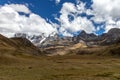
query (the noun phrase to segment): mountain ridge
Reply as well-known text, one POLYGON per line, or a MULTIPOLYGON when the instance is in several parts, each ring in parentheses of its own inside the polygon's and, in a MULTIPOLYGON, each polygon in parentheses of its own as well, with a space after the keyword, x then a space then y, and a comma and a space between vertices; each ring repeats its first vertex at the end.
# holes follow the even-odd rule
POLYGON ((104 51, 108 50, 108 52, 113 53, 115 52, 116 55, 116 51, 114 50, 118 50, 119 52, 120 34, 120 29, 113 29, 113 32, 112 30, 107 33, 104 34, 100 36, 97 36, 93 34, 88 34, 84 31, 79 34, 78 36, 74 37, 66 37, 60 38, 56 33, 55 36, 43 37, 39 35, 40 36, 32 36, 32 37, 25 35, 27 34, 19 34, 20 36, 17 36, 12 38, 8 38, 1 35, 0 36, 0 53, 7 53, 5 52, 14 53, 25 53, 35 55, 39 55, 43 54, 48 55, 63 55, 71 53, 82 54, 97 53, 99 52, 104 53, 100 51, 102 50, 104 51), (28 39, 36 40, 36 43, 38 39, 38 44, 39 44, 41 38, 41 41, 44 37, 45 39, 41 45, 36 45, 31 41, 28 39), (119 44, 117 45, 116 46, 116 48, 112 48, 115 47, 110 45, 115 45, 113 44, 119 44), (102 47, 104 47, 106 50, 103 49, 102 47), (22 37, 21 35, 22 35, 24 36, 22 37), (29 39, 26 38, 28 37, 29 39), (108 47, 107 47, 105 46, 109 46, 108 47), (98 51, 95 50, 97 49, 98 51))
POLYGON ((61 46, 59 45, 63 46, 67 46, 73 44, 79 43, 79 42, 83 41, 87 44, 86 45, 90 46, 95 45, 106 45, 115 43, 119 40, 120 36, 120 29, 118 28, 114 28, 110 30, 109 29, 108 33, 105 33, 101 35, 98 35, 98 36, 94 34, 93 33, 89 34, 84 31, 80 31, 82 32, 76 36, 72 37, 66 37, 68 36, 61 37, 57 34, 54 33, 53 35, 53 33, 46 37, 43 35, 45 34, 37 35, 38 36, 34 35, 30 36, 26 34, 22 33, 17 33, 16 32, 15 37, 21 37, 25 38, 24 37, 28 39, 36 46, 41 48, 53 46, 61 46), (18 34, 20 35, 17 35, 18 34))
POLYGON ((9 53, 14 54, 14 53, 18 54, 21 53, 22 54, 23 53, 33 55, 40 55, 42 53, 39 48, 38 48, 31 43, 28 39, 24 38, 8 38, 1 35, 0 36, 0 54, 9 53))

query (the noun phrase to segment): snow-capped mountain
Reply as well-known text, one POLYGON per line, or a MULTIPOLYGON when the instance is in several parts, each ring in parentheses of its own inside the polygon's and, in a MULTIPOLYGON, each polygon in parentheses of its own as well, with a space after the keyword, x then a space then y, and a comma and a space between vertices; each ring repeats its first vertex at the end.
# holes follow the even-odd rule
POLYGON ((15 37, 21 37, 26 38, 32 42, 35 46, 43 48, 45 47, 56 46, 67 46, 73 44, 80 43, 82 41, 86 43, 86 45, 90 46, 93 45, 105 45, 112 44, 118 41, 119 39, 120 41, 120 29, 116 28, 114 28, 109 31, 107 32, 109 33, 105 33, 99 36, 98 36, 94 34, 89 34, 84 31, 80 31, 82 32, 78 35, 74 37, 69 37, 63 36, 65 37, 61 37, 56 33, 54 32, 47 36, 43 35, 45 34, 35 35, 31 35, 23 33, 17 33, 16 32, 15 37))
POLYGON ((17 33, 13 36, 15 37, 19 37, 26 38, 32 42, 35 46, 37 46, 41 44, 42 44, 43 41, 45 41, 46 37, 44 34, 38 35, 31 35, 24 33, 17 33))
POLYGON ((66 46, 72 43, 73 43, 73 38, 71 37, 61 37, 56 33, 54 32, 52 33, 48 36, 43 35, 45 34, 37 35, 31 35, 23 33, 16 33, 14 37, 21 37, 26 38, 32 42, 35 46, 39 47, 43 47, 56 46, 66 46))

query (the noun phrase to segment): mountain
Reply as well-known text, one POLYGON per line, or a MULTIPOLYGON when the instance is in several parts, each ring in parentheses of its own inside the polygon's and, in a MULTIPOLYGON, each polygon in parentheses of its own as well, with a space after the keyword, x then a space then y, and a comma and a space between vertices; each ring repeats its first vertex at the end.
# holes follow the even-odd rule
POLYGON ((108 33, 106 33, 100 36, 101 40, 103 40, 101 44, 104 45, 112 44, 117 43, 120 39, 120 29, 116 28, 114 28, 110 30, 109 29, 108 33))
POLYGON ((72 54, 72 53, 74 54, 75 53, 74 51, 78 49, 85 48, 87 47, 86 44, 84 42, 83 43, 81 42, 82 43, 72 44, 67 46, 51 46, 51 47, 48 47, 43 49, 46 51, 47 54, 46 55, 48 55, 48 56, 54 56, 54 55, 66 55, 66 54, 72 54), (74 53, 73 53, 74 52, 74 53))
POLYGON ((91 46, 104 45, 109 45, 117 42, 120 38, 120 29, 116 28, 114 28, 110 30, 107 32, 109 33, 105 33, 99 36, 98 36, 94 34, 93 33, 89 34, 84 31, 80 31, 82 32, 78 35, 73 37, 69 37, 63 36, 65 37, 61 37, 56 33, 54 32, 47 36, 43 35, 45 34, 35 35, 30 35, 23 33, 16 33, 14 37, 21 38, 19 37, 26 38, 31 41, 34 45, 40 48, 44 48, 52 46, 67 46, 83 42, 86 43, 87 46, 91 46))
POLYGON ((31 43, 28 39, 24 38, 10 38, 10 39, 5 37, 1 35, 0 36, 0 54, 5 53, 10 53, 14 54, 14 53, 18 54, 22 53, 26 54, 39 55, 42 53, 39 49, 40 48, 38 48, 31 43))
POLYGON ((56 33, 52 32, 54 33, 52 33, 48 36, 43 35, 45 34, 37 35, 30 35, 23 33, 16 33, 14 37, 17 38, 22 38, 20 37, 25 38, 26 38, 31 41, 34 45, 40 48, 43 48, 53 46, 67 46, 73 43, 73 40, 72 39, 74 38, 70 37, 61 37, 56 33))
POLYGON ((92 34, 88 34, 84 31, 80 31, 82 32, 77 36, 75 37, 78 43, 80 40, 84 40, 85 42, 90 41, 92 41, 98 38, 97 37, 95 34, 91 33, 92 34))
POLYGON ((86 45, 90 46, 95 45, 108 45, 116 43, 120 40, 120 29, 118 28, 114 28, 110 30, 109 29, 108 33, 105 33, 99 36, 96 36, 96 35, 92 33, 93 34, 88 34, 84 31, 81 32, 78 36, 74 37, 74 41, 75 39, 78 44, 82 39, 86 44, 86 45))
POLYGON ((28 39, 24 38, 11 38, 11 40, 13 40, 16 45, 15 48, 20 52, 27 53, 35 55, 37 55, 41 54, 41 51, 38 49, 40 48, 38 48, 31 43, 28 39))
POLYGON ((14 47, 16 46, 16 42, 15 44, 14 41, 5 37, 4 36, 0 34, 0 50, 4 49, 2 50, 9 49, 16 49, 14 47))
POLYGON ((80 43, 82 42, 86 43, 87 46, 99 45, 98 44, 97 42, 101 39, 98 38, 100 37, 94 34, 93 33, 89 34, 84 31, 80 31, 82 32, 78 35, 74 37, 73 38, 75 43, 80 43))
POLYGON ((114 28, 110 30, 109 29, 108 33, 104 33, 103 35, 97 36, 94 34, 88 34, 84 31, 80 31, 82 32, 77 36, 73 37, 65 37, 67 36, 61 37, 57 34, 53 33, 46 37, 44 34, 38 35, 30 35, 22 33, 17 33, 16 32, 15 37, 11 38, 7 38, 1 35, 0 36, 0 54, 8 52, 14 54, 18 53, 23 54, 23 53, 35 55, 39 55, 43 53, 49 55, 62 55, 70 53, 79 54, 89 54, 98 53, 102 53, 106 52, 107 53, 115 54, 119 53, 120 46, 120 29, 114 28), (101 52, 102 50, 103 52, 101 52))
POLYGON ((51 36, 50 38, 49 36, 47 40, 48 44, 51 43, 51 44, 51 46, 47 47, 44 49, 47 53, 48 56, 59 55, 71 54, 74 55, 72 54, 83 55, 98 55, 96 56, 101 55, 110 55, 114 56, 116 55, 120 55, 120 29, 114 28, 110 30, 109 29, 108 33, 104 33, 103 35, 98 36, 94 34, 89 34, 84 31, 80 31, 82 32, 78 35, 74 37, 67 37, 59 38, 58 36, 57 40, 55 39, 57 41, 52 40, 54 39, 54 35, 52 38, 51 42, 50 41, 51 36), (59 47, 58 44, 60 41, 62 46, 60 46, 59 47), (54 46, 52 45, 55 44, 57 45, 57 46, 54 46), (65 46, 64 44, 69 44, 65 46))
POLYGON ((24 33, 17 33, 13 36, 16 38, 25 38, 29 40, 35 45, 37 46, 41 44, 45 39, 46 38, 44 34, 38 35, 31 35, 24 33))

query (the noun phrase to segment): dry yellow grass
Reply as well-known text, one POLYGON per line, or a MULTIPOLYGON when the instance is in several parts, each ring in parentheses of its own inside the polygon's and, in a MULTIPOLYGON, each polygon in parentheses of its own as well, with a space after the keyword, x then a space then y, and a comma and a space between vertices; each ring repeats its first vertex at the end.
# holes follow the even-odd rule
POLYGON ((44 56, 39 56, 41 55, 36 56, 32 55, 37 53, 33 51, 37 50, 40 51, 30 44, 21 45, 24 43, 21 44, 21 40, 17 39, 14 43, 11 39, 9 43, 9 39, 0 38, 1 42, 2 41, 6 43, 0 44, 3 46, 0 46, 0 80, 120 80, 120 52, 120 44, 117 44, 101 48, 102 47, 94 48, 81 48, 82 45, 80 44, 73 46, 74 50, 69 47, 65 47, 61 48, 60 46, 60 50, 59 50, 52 48, 55 54, 56 53, 60 54, 60 52, 72 54, 73 55, 55 56, 50 57, 44 56), (79 54, 86 54, 84 55, 75 55, 77 54, 81 53, 79 54), (14 46, 12 49, 12 47, 14 45, 16 50, 14 50, 14 46), (8 45, 11 46, 11 47, 8 47, 8 45), (103 56, 98 56, 98 55, 102 55, 103 56), (13 42, 14 44, 10 44, 13 42), (33 47, 29 47, 30 45, 33 47), (55 52, 55 51, 59 51, 57 52, 55 52), (30 53, 31 53, 33 54, 31 55, 30 53))
POLYGON ((15 56, 8 56, 0 57, 0 80, 119 80, 120 78, 120 59, 115 57, 106 57, 88 56, 70 55, 62 56, 55 56, 51 57, 43 56, 35 57, 26 55, 17 55, 15 56))

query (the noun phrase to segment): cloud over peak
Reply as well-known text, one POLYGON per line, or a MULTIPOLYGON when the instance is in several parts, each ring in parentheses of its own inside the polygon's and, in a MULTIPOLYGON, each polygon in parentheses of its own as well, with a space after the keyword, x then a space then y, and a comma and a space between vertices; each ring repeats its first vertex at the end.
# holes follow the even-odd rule
POLYGON ((72 33, 82 30, 86 31, 87 33, 91 33, 95 31, 95 29, 92 23, 89 19, 86 18, 88 17, 82 17, 78 15, 85 13, 87 14, 88 10, 85 8, 85 4, 81 2, 82 3, 79 3, 76 5, 72 3, 68 2, 67 2, 65 3, 64 3, 60 12, 61 14, 59 19, 58 20, 60 21, 60 25, 61 27, 60 32, 64 34, 63 35, 67 36, 66 33, 66 31, 70 34, 72 35, 72 33), (64 33, 65 31, 65 35, 64 33))
POLYGON ((55 24, 48 23, 45 19, 44 19, 40 16, 31 12, 25 5, 17 4, 9 4, 11 5, 6 4, 6 5, 0 7, 0 33, 9 37, 13 36, 15 32, 16 33, 19 32, 23 33, 34 34, 40 34, 45 33, 46 37, 47 36, 51 33, 53 32, 57 32, 56 28, 52 26, 55 24), (20 16, 19 12, 23 12, 25 14, 29 14, 29 16, 21 15, 20 16))
POLYGON ((120 7, 119 9, 120 5, 120 0, 92 0, 93 3, 92 3, 90 7, 92 8, 86 8, 87 3, 83 3, 82 1, 78 0, 77 0, 77 4, 69 2, 65 2, 62 7, 60 11, 61 14, 59 18, 57 19, 60 21, 60 25, 61 27, 60 31, 64 36, 64 31, 66 36, 66 32, 67 34, 71 34, 72 36, 72 33, 83 30, 87 32, 88 33, 94 33, 98 32, 102 29, 103 31, 104 29, 106 33, 107 32, 112 28, 120 28, 120 7), (89 16, 91 15, 92 17, 88 19, 88 15, 89 16), (96 24, 102 24, 100 25, 94 25, 96 24), (81 16, 84 15, 86 16, 81 16))
POLYGON ((119 25, 120 19, 120 13, 119 15, 120 11, 120 0, 93 0, 93 2, 92 6, 95 17, 93 17, 93 19, 96 23, 100 23, 104 22, 105 23, 104 27, 105 26, 104 30, 105 28, 105 32, 106 32, 112 28, 120 28, 120 23, 119 25))
MULTIPOLYGON (((101 30, 105 31, 106 32, 112 28, 120 28, 120 0, 89 0, 92 1, 89 5, 90 6, 88 9, 88 5, 86 1, 86 3, 81 1, 82 0, 76 0, 76 3, 70 2, 62 2, 60 1, 62 0, 51 0, 49 1, 54 1, 54 3, 58 4, 61 2, 61 4, 62 6, 58 13, 55 14, 58 15, 53 18, 58 20, 58 22, 51 22, 50 20, 46 20, 39 15, 32 12, 26 5, 20 4, 6 4, 2 6, 0 6, 0 33, 1 33, 7 36, 12 36, 14 33, 19 32, 27 33, 32 34, 40 34, 44 33, 47 36, 53 32, 63 34, 63 36, 71 36, 75 35, 73 34, 82 30, 86 31, 88 33, 96 33, 100 31, 102 34, 101 30), (20 14, 23 13, 22 15, 20 14), (89 17, 90 16, 92 17, 89 17)), ((61 6, 56 6, 59 7, 61 6)), ((52 21, 54 21, 53 19, 52 21)))

